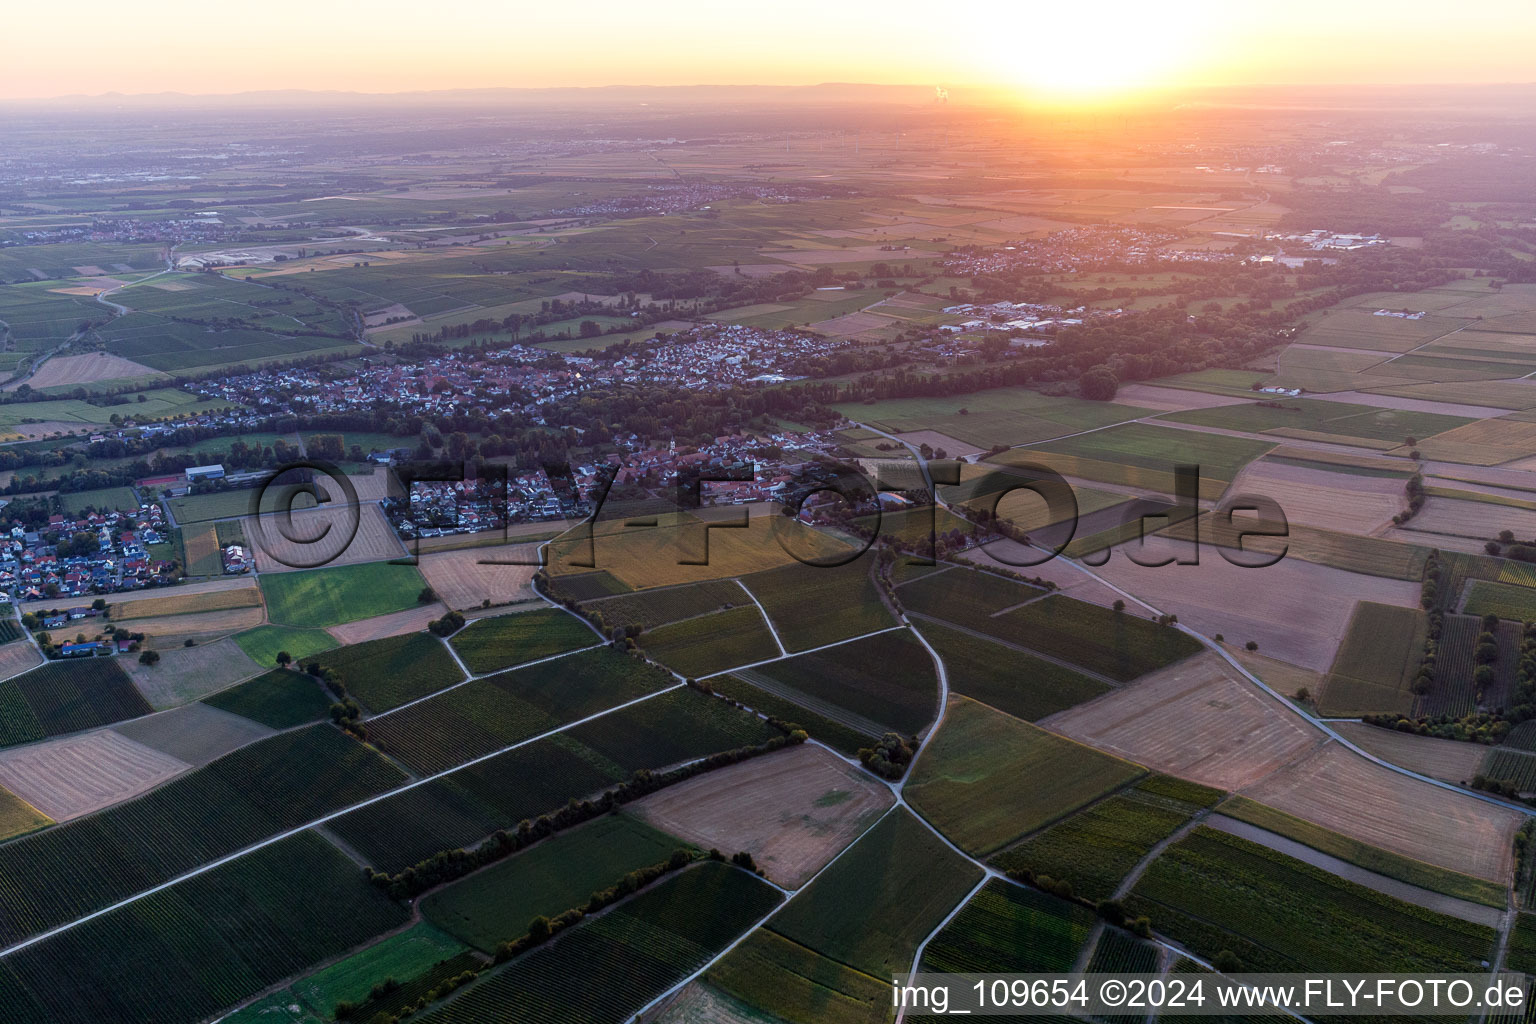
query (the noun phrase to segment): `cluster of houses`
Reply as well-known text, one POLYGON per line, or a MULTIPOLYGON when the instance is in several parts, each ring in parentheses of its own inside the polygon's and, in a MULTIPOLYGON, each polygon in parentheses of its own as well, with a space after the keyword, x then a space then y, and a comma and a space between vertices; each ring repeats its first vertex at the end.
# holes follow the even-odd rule
POLYGON ((164 514, 158 505, 150 504, 131 512, 109 511, 71 517, 57 514, 50 517, 45 531, 28 531, 19 523, 0 536, 0 587, 20 600, 83 596, 135 590, 173 582, 170 563, 149 557, 147 546, 160 543, 166 531, 164 514), (78 544, 71 544, 71 551, 63 554, 47 538, 69 541, 85 533, 96 538, 95 551, 81 552, 78 544))
POLYGON ((960 249, 946 255, 941 261, 946 273, 958 276, 984 276, 1024 268, 1049 273, 1080 273, 1145 268, 1173 262, 1228 262, 1237 259, 1232 254, 1217 250, 1179 248, 1174 245, 1182 236, 1172 231, 1129 227, 1086 226, 1052 232, 1043 238, 1020 241, 989 249, 960 249))
POLYGON ((541 406, 601 385, 626 382, 674 386, 690 390, 720 390, 744 383, 766 385, 795 378, 795 367, 805 360, 847 346, 851 342, 795 331, 771 331, 747 327, 711 324, 664 336, 612 360, 555 352, 515 343, 482 353, 458 352, 390 365, 370 365, 342 378, 315 367, 275 369, 199 382, 195 389, 204 397, 244 405, 278 406, 282 411, 309 415, 374 409, 382 402, 430 420, 478 410, 489 416, 523 413, 542 423, 541 406))
MULTIPOLYGON (((939 331, 949 333, 967 333, 993 331, 1028 334, 1051 335, 1063 327, 1081 325, 1088 319, 1111 319, 1124 314, 1122 310, 1088 310, 1081 306, 1069 309, 1049 304, 1002 301, 988 304, 965 303, 944 307, 943 312, 947 315, 966 318, 954 324, 941 325, 939 331)), ((1033 344, 1045 344, 1037 339, 1033 344)))

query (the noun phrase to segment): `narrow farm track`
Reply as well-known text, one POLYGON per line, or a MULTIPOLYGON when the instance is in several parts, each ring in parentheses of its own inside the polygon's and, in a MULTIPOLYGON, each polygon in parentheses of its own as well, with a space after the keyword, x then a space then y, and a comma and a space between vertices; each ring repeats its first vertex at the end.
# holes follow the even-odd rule
POLYGON ((753 593, 739 577, 734 580, 740 588, 749 598, 758 609, 782 657, 788 657, 789 653, 785 647, 779 634, 770 616, 753 593))

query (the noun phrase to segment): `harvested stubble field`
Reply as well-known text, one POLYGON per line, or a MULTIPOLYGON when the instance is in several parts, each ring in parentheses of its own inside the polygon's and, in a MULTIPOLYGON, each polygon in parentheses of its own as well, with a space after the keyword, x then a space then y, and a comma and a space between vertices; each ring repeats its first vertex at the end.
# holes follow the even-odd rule
MULTIPOLYGON (((233 609, 260 608, 262 595, 253 580, 240 580, 237 585, 216 590, 191 592, 186 588, 177 587, 173 592, 160 596, 142 597, 131 600, 109 600, 110 616, 113 622, 127 622, 143 619, 168 617, 177 615, 206 613, 233 609)), ((138 631, 139 627, 135 625, 132 630, 138 631)))
POLYGON ((341 566, 404 557, 407 553, 378 505, 370 502, 351 507, 338 504, 294 511, 289 522, 287 515, 271 514, 245 520, 244 529, 255 555, 257 571, 264 574, 279 573, 317 566, 341 566), (351 528, 354 514, 357 518, 355 534, 351 528))
POLYGON ((989 855, 1019 837, 1055 821, 1145 774, 1145 768, 1005 715, 963 697, 953 698, 941 727, 920 752, 905 789, 910 805, 962 848, 976 855, 989 855), (1033 779, 1031 786, 1018 786, 1019 779, 1033 779))
POLYGON ((894 802, 890 790, 822 748, 805 743, 764 758, 742 763, 672 786, 631 805, 628 810, 653 825, 705 849, 747 850, 772 881, 789 888, 798 888, 894 802))
MULTIPOLYGON (((1406 526, 1407 531, 1466 538, 1476 542, 1480 551, 1482 543, 1497 536, 1500 531, 1509 530, 1518 538, 1536 537, 1536 511, 1485 502, 1431 496, 1426 500, 1422 509, 1406 526)), ((1420 538, 1420 543, 1434 543, 1433 537, 1420 538)))
POLYGON ((182 539, 185 556, 185 574, 191 576, 220 576, 223 571, 223 561, 216 528, 210 524, 182 528, 182 539))
POLYGON ((1524 413, 1511 417, 1481 420, 1421 441, 1418 447, 1425 458, 1481 466, 1499 465, 1536 454, 1536 422, 1529 421, 1524 413))
POLYGON ((56 821, 68 821, 139 794, 193 767, 188 763, 106 729, 77 736, 70 736, 0 753, 0 784, 56 821))
POLYGON ((118 724, 112 730, 123 736, 198 767, 272 734, 272 729, 204 703, 195 703, 118 724))
POLYGON ((356 644, 425 630, 431 621, 443 616, 448 609, 441 603, 433 602, 424 605, 372 618, 330 627, 324 631, 342 645, 356 644))
POLYGON ((486 604, 499 605, 533 598, 532 579, 538 568, 538 544, 519 544, 441 551, 420 555, 419 566, 428 583, 447 606, 459 610, 479 608, 486 604))
POLYGON ((1389 524, 1393 515, 1403 510, 1406 504, 1403 482, 1395 478, 1346 475, 1328 470, 1276 462, 1266 457, 1251 464, 1232 482, 1231 493, 1239 495, 1263 495, 1276 501, 1284 511, 1288 522, 1356 534, 1368 534, 1389 524))
POLYGON ((263 668, 250 658, 232 638, 225 638, 214 643, 172 648, 162 652, 159 662, 154 665, 142 665, 137 658, 119 658, 124 669, 150 703, 158 710, 197 700, 211 693, 259 674, 263 668))
POLYGON ((1042 727, 1162 771, 1229 791, 1254 783, 1323 742, 1322 734, 1245 681, 1213 651, 1150 675, 1136 683, 1041 721, 1042 727))
POLYGON ((1508 883, 1513 862, 1512 838, 1524 818, 1518 811, 1508 809, 1407 777, 1369 761, 1333 742, 1243 791, 1243 795, 1365 843, 1427 863, 1499 883, 1508 883))
MULTIPOLYGON (((1230 642, 1258 641, 1260 652, 1315 671, 1327 671, 1345 634, 1349 614, 1358 600, 1405 607, 1417 607, 1420 595, 1418 580, 1398 580, 1353 573, 1290 557, 1263 568, 1242 568, 1208 547, 1199 553, 1199 565, 1145 566, 1132 561, 1123 551, 1115 551, 1096 574, 1166 612, 1175 613, 1181 622, 1209 637, 1221 632, 1230 642)), ((1164 556, 1195 557, 1191 543, 1158 537, 1148 543, 1142 560, 1154 560, 1164 556)))
POLYGON ((850 547, 841 541, 781 516, 753 516, 746 528, 706 528, 698 517, 675 512, 633 520, 648 525, 624 526, 625 520, 602 521, 595 525, 595 535, 589 539, 588 527, 582 525, 549 544, 550 573, 558 576, 590 570, 575 563, 592 561, 631 589, 704 581, 746 575, 803 560, 830 559, 846 556, 850 547), (686 564, 705 560, 707 535, 707 565, 686 564))
POLYGON ((44 657, 29 643, 0 645, 0 681, 9 679, 42 663, 44 657))
POLYGON ((1368 752, 1407 769, 1455 783, 1470 782, 1477 773, 1486 749, 1478 744, 1405 733, 1356 722, 1335 722, 1333 727, 1341 736, 1368 752))

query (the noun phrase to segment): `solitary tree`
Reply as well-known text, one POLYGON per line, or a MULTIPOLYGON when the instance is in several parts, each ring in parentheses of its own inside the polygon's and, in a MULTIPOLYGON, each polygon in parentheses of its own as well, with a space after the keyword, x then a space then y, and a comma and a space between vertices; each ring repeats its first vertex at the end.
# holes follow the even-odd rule
POLYGON ((278 666, 282 668, 287 668, 292 663, 293 659, 290 653, 285 650, 280 650, 276 655, 275 659, 278 666))
POLYGON ((140 655, 139 662, 147 666, 152 666, 156 664, 160 661, 160 655, 158 651, 152 650, 145 650, 140 655))

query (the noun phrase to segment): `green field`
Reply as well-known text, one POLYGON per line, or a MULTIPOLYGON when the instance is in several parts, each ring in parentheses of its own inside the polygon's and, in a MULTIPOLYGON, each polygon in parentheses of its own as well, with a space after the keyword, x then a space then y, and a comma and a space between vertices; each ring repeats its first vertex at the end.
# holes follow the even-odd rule
POLYGON ((1132 913, 1150 915, 1158 931, 1207 958, 1226 948, 1236 954, 1246 971, 1295 972, 1383 972, 1394 973, 1477 972, 1492 953, 1495 931, 1400 901, 1247 841, 1203 826, 1167 849, 1139 880, 1127 905, 1132 913))
POLYGON ((426 1024, 468 1024, 503 1019, 507 1007, 536 1008, 540 1019, 564 1022, 625 1021, 650 1000, 699 968, 780 902, 779 892, 747 872, 719 862, 704 862, 657 882, 598 917, 587 920, 558 941, 542 946, 459 992, 445 1004, 419 1017, 426 1024))
POLYGON ((322 627, 360 620, 415 607, 425 583, 415 566, 382 562, 374 562, 261 575, 260 581, 270 620, 275 623, 304 627, 322 627))
POLYGON ((1152 486, 1169 494, 1174 466, 1181 464, 1198 464, 1202 481, 1202 496, 1216 496, 1222 484, 1233 479, 1245 465, 1275 447, 1269 442, 1142 423, 1130 423, 1012 451, 996 460, 1007 465, 1036 464, 1069 475, 1111 483, 1138 486, 1152 486))
POLYGON ((920 752, 905 789, 910 805, 960 847, 977 856, 993 853, 1014 840, 1059 819, 1098 798, 1137 779, 1146 769, 1048 732, 962 697, 953 699, 941 727, 920 752), (1030 785, 1019 785, 1021 779, 1030 779, 1030 785))
POLYGON ((978 892, 926 948, 920 971, 949 973, 1069 972, 1087 939, 1095 917, 1090 910, 1031 889, 994 879, 978 892))
POLYGON ((852 968, 882 978, 909 969, 918 944, 982 878, 982 871, 959 857, 909 813, 898 807, 887 814, 768 923, 773 931, 852 968))
POLYGON ((1388 409, 1333 401, 1282 397, 1267 405, 1243 404, 1171 413, 1159 418, 1168 421, 1257 433, 1269 431, 1303 431, 1402 444, 1409 437, 1422 439, 1474 421, 1463 417, 1388 409))
POLYGON ((772 1020, 795 1024, 886 1024, 890 1020, 890 980, 858 971, 767 929, 761 927, 708 971, 704 979, 717 991, 751 1008, 742 1018, 753 1021, 753 1011, 769 1014, 772 1020))
POLYGON ((555 917, 569 909, 584 905, 592 893, 612 885, 629 872, 667 860, 672 852, 687 845, 624 814, 604 817, 556 835, 424 898, 419 906, 424 917, 448 933, 486 953, 493 953, 498 944, 522 936, 535 916, 555 917))
POLYGON ((294 983, 290 991, 324 1019, 329 1019, 338 1002, 347 1001, 356 1004, 366 999, 374 986, 390 979, 403 982, 443 961, 458 958, 465 950, 464 945, 449 935, 424 922, 413 926, 294 983))
POLYGON ((317 680, 300 671, 277 669, 217 693, 205 699, 203 703, 250 719, 272 728, 283 729, 320 719, 326 716, 333 700, 317 680))
POLYGON ((1523 622, 1536 621, 1536 589, 1513 584, 1483 580, 1474 580, 1463 609, 1467 614, 1480 616, 1492 613, 1501 618, 1523 622))
POLYGON ((235 635, 234 641, 252 660, 263 666, 276 665, 276 655, 281 651, 287 651, 296 662, 301 662, 313 655, 337 647, 337 641, 323 630, 267 624, 259 626, 235 635))
POLYGON ((52 820, 6 789, 0 787, 0 841, 30 832, 51 824, 52 820))
POLYGON ((882 400, 872 404, 846 403, 834 407, 849 418, 893 433, 934 430, 981 448, 1018 445, 1100 427, 1152 414, 1151 410, 1104 402, 1047 396, 1027 388, 1017 387, 972 392, 964 395, 882 400))
POLYGON ((600 638, 581 620, 562 609, 542 608, 535 610, 474 620, 449 641, 467 666, 474 674, 485 674, 600 642, 600 638))
POLYGON ((741 678, 833 719, 869 733, 874 727, 908 736, 917 734, 933 720, 938 706, 938 683, 933 659, 908 630, 892 630, 758 667, 740 674, 741 678))
POLYGON ((581 718, 672 685, 674 680, 661 670, 607 647, 478 679, 396 712, 370 720, 372 735, 385 750, 421 773, 437 772, 581 718))
POLYGON ((742 581, 762 605, 787 649, 792 652, 811 648, 886 628, 894 624, 871 577, 872 561, 869 557, 860 557, 843 566, 821 567, 799 563, 743 577, 742 581))
MULTIPOLYGON (((11 954, 0 968, 0 992, 7 1020, 37 1024, 68 1024, 80 1021, 154 1021, 158 1024, 196 1024, 284 979, 405 923, 409 913, 368 882, 341 852, 312 832, 296 835, 11 954)), ((267 1020, 304 1020, 299 1015, 267 1020)))
POLYGON ((646 655, 681 675, 696 678, 744 665, 776 658, 780 651, 758 609, 749 603, 743 606, 663 626, 640 635, 638 643, 646 655))
POLYGON ((91 490, 62 493, 58 497, 65 514, 73 516, 81 515, 88 509, 94 509, 98 511, 113 510, 132 511, 139 509, 139 501, 132 487, 123 486, 91 490))
MULTIPOLYGON (((836 721, 778 693, 766 691, 741 675, 730 674, 711 678, 710 684, 715 692, 740 702, 760 714, 774 717, 805 729, 810 737, 826 744, 849 756, 857 756, 859 750, 870 747, 883 734, 867 728, 858 728, 848 724, 846 715, 838 715, 845 721, 836 721)), ((758 678, 762 673, 753 673, 751 678, 758 678)), ((838 713, 829 709, 830 714, 838 713)))
POLYGON ((1107 685, 1072 670, 989 640, 941 625, 936 621, 925 621, 919 630, 944 660, 951 690, 1016 717, 1033 721, 1108 692, 1107 685))
POLYGON ((1419 667, 1427 624, 1425 613, 1416 608, 1406 608, 1359 601, 1351 618, 1347 634, 1335 657, 1320 698, 1320 706, 1335 714, 1357 714, 1362 712, 1409 711, 1415 702, 1410 687, 1419 667))
POLYGON ((323 667, 332 669, 348 692, 375 713, 387 711, 461 681, 465 677, 444 645, 432 634, 421 632, 388 637, 323 652, 312 658, 323 667))
POLYGON ((1027 870, 1071 883, 1074 894, 1096 902, 1111 897, 1118 885, 1155 844, 1170 835, 1189 818, 1189 814, 1138 797, 1134 792, 1110 797, 1058 823, 993 857, 992 864, 1010 872, 1027 870))

